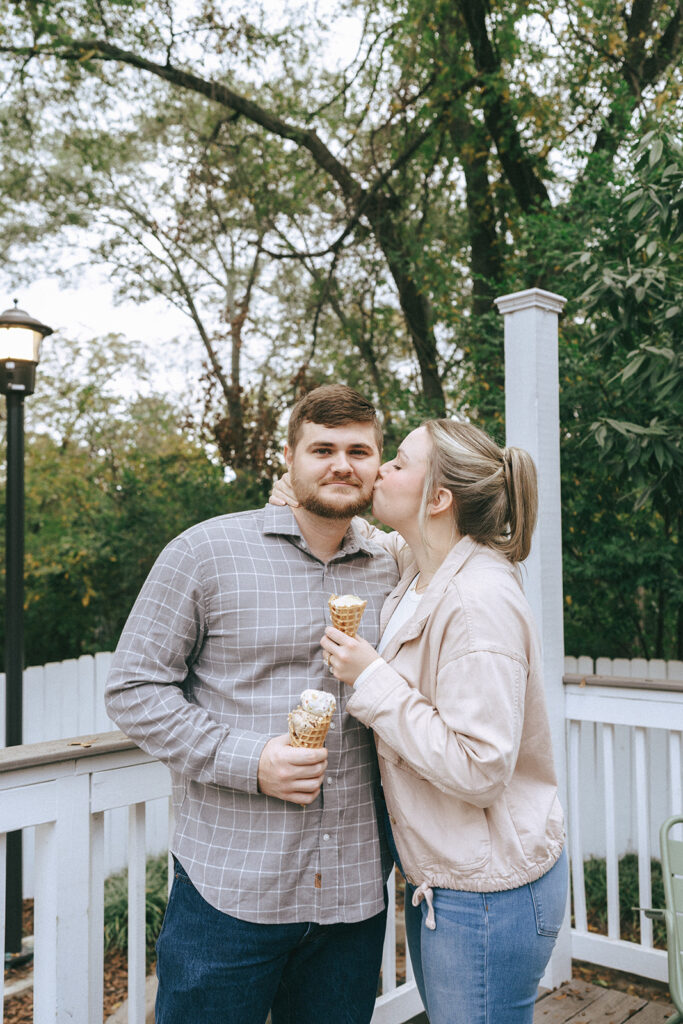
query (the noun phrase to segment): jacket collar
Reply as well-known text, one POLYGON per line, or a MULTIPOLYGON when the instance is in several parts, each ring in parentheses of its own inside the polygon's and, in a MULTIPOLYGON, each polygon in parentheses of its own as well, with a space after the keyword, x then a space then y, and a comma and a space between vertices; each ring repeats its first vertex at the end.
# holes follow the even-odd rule
MULTIPOLYGON (((393 637, 382 652, 382 656, 387 660, 391 659, 403 644, 420 636, 424 629, 427 621, 435 608, 440 602, 452 579, 459 573, 470 558, 482 545, 466 535, 453 547, 437 570, 427 587, 415 613, 393 637)), ((412 559, 397 586, 386 600, 381 615, 380 629, 382 634, 390 618, 408 589, 418 571, 416 562, 412 559)))

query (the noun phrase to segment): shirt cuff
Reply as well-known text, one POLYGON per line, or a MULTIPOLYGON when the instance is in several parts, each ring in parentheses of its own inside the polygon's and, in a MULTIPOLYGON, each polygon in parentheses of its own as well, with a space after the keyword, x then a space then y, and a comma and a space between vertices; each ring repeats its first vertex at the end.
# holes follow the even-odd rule
POLYGON ((355 681, 353 688, 356 690, 373 674, 380 665, 386 664, 385 660, 381 657, 378 657, 368 666, 360 674, 355 681))
POLYGON ((217 754, 216 776, 218 784, 250 793, 258 793, 258 767, 263 748, 271 737, 247 731, 231 732, 223 742, 217 754))

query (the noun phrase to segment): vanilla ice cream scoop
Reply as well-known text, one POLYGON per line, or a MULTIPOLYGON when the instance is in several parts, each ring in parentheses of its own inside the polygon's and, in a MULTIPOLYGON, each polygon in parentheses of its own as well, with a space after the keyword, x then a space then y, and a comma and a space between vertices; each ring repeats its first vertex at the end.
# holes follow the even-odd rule
POLYGON ((352 637, 356 635, 367 601, 353 595, 348 594, 339 596, 332 594, 328 602, 332 624, 343 632, 352 637))
POLYGON ((334 607, 340 608, 338 607, 350 608, 365 604, 365 602, 355 595, 346 594, 348 595, 337 596, 333 598, 334 607))
POLYGON ((315 715, 324 716, 332 715, 336 707, 336 701, 333 695, 316 689, 307 689, 301 693, 300 706, 303 710, 315 715))

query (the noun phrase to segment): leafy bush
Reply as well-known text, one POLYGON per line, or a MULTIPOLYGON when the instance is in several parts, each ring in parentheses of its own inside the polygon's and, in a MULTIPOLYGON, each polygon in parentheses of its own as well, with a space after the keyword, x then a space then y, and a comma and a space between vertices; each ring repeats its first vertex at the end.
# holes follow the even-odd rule
MULTIPOLYGON (((106 879, 104 887, 104 943, 105 953, 111 949, 126 950, 128 939, 128 873, 127 869, 106 879)), ((167 856, 148 859, 146 866, 146 926, 145 931, 147 960, 148 965, 154 955, 154 947, 160 931, 167 902, 167 856)))
MULTIPOLYGON (((639 914, 631 909, 640 905, 638 878, 638 856, 631 853, 622 857, 619 862, 619 897, 620 937, 626 941, 640 942, 640 927, 639 914)), ((603 934, 607 934, 607 889, 606 862, 604 858, 590 858, 584 862, 584 874, 588 924, 590 929, 603 934)), ((651 859, 652 907, 663 908, 665 899, 663 886, 661 865, 658 860, 651 859)), ((661 948, 666 948, 666 931, 662 921, 653 921, 653 940, 655 945, 661 948)))

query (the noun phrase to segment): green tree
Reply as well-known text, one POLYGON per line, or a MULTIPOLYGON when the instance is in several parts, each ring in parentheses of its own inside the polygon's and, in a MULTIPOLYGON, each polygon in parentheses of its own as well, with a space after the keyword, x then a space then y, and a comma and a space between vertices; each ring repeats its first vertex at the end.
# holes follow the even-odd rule
MULTIPOLYGON (((112 649, 144 578, 162 547, 174 536, 198 520, 260 504, 264 499, 262 485, 255 477, 241 473, 226 483, 224 468, 215 454, 212 459, 183 423, 183 412, 155 393, 122 395, 120 390, 134 367, 138 375, 143 371, 138 358, 129 359, 129 347, 119 337, 109 337, 83 347, 56 339, 40 368, 41 386, 27 405, 26 471, 25 642, 27 664, 37 664, 112 649)), ((0 493, 0 519, 4 518, 4 502, 0 493)))

